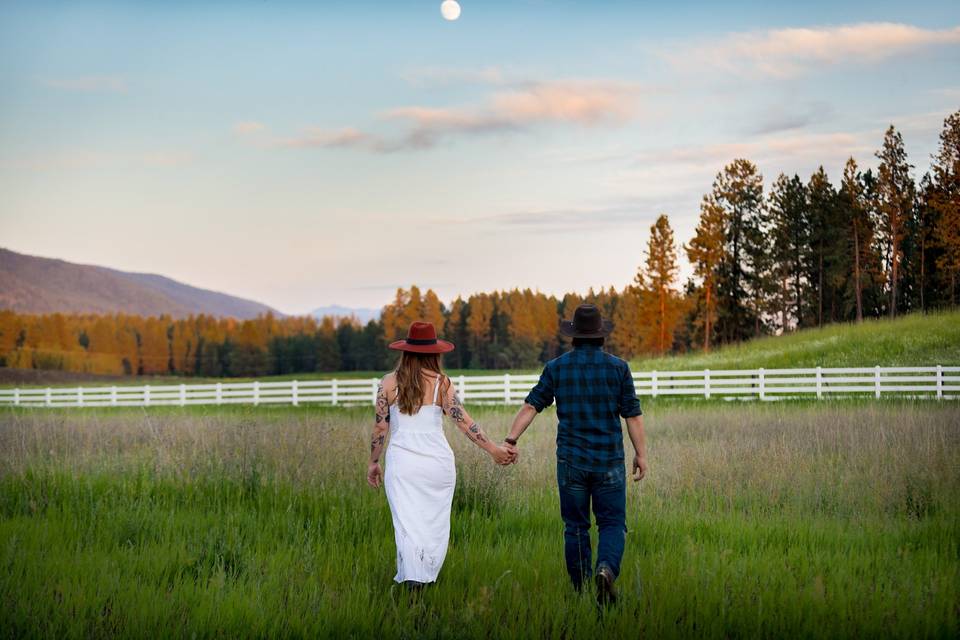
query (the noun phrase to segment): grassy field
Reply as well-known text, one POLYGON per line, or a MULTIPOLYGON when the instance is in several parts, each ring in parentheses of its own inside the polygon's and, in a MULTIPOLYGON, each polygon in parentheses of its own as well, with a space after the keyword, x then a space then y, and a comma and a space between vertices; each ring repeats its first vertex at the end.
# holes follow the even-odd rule
POLYGON ((821 329, 808 329, 783 336, 772 336, 714 350, 710 354, 697 353, 681 356, 642 359, 632 362, 634 370, 675 370, 785 368, 825 366, 834 367, 960 365, 960 310, 946 312, 907 315, 894 320, 884 319, 869 319, 860 324, 834 324, 821 329))
MULTIPOLYGON (((450 551, 438 582, 417 598, 392 584, 395 551, 386 496, 364 485, 369 411, 320 408, 229 408, 2 411, 0 420, 0 637, 326 637, 535 638, 666 637, 958 637, 960 630, 960 407, 955 403, 864 402, 755 404, 647 402, 650 478, 628 488, 628 533, 618 607, 599 617, 589 597, 575 597, 567 583, 562 560, 562 529, 555 486, 554 417, 548 410, 527 432, 519 465, 498 469, 457 432, 447 432, 459 462, 450 551)), ((505 433, 512 412, 501 408, 476 409, 477 418, 493 436, 505 433)))

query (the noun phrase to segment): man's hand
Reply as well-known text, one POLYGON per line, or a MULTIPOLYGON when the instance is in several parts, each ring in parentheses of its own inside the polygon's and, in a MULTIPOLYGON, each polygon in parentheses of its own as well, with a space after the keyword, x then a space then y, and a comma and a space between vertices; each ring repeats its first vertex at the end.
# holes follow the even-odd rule
POLYGON ((380 487, 383 477, 383 471, 381 465, 377 462, 370 462, 368 466, 367 479, 369 486, 376 488, 380 487))
POLYGON ((489 452, 495 463, 502 466, 505 466, 515 462, 516 455, 507 450, 504 446, 499 446, 495 445, 489 452))
POLYGON ((638 454, 634 456, 633 465, 633 477, 634 481, 640 481, 646 474, 648 466, 645 456, 638 454))
POLYGON ((514 445, 509 443, 505 443, 501 446, 506 450, 513 456, 513 460, 512 464, 514 464, 518 461, 519 455, 519 451, 516 445, 514 445))

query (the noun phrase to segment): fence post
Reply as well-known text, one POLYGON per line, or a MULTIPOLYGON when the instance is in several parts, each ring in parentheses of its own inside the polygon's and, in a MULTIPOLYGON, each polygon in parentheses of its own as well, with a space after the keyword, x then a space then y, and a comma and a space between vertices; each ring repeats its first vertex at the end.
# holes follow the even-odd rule
POLYGON ((14 405, 17 406, 20 404, 20 392, 19 388, 15 388, 14 391, 14 405))
POLYGON ((77 389, 77 406, 83 407, 83 388, 78 386, 77 389))
POLYGON ((216 391, 215 396, 217 405, 222 405, 222 383, 217 381, 216 386, 216 391))
POLYGON ((338 381, 335 377, 332 381, 332 405, 336 406, 338 403, 338 381))
POLYGON ((658 393, 658 379, 656 369, 652 373, 652 386, 651 384, 652 392, 652 397, 656 398, 658 393))
POLYGON ((875 398, 879 399, 881 396, 881 369, 878 364, 875 368, 875 398))
POLYGON ((181 382, 180 389, 180 406, 186 406, 186 385, 181 382))
POLYGON ((765 400, 765 377, 764 368, 761 367, 759 370, 759 396, 760 400, 765 400))
POLYGON ((255 406, 259 404, 259 381, 255 380, 253 384, 253 403, 255 406))
POLYGON ((52 404, 52 391, 50 387, 47 387, 45 391, 45 405, 47 406, 51 406, 52 404))
POLYGON ((937 399, 941 400, 943 396, 943 378, 942 365, 937 365, 937 374, 936 385, 937 399))
POLYGON ((111 386, 110 401, 111 406, 117 406, 117 389, 116 385, 111 386))
POLYGON ((711 397, 710 388, 710 370, 705 368, 704 373, 704 390, 705 398, 708 399, 711 397))
POLYGON ((143 397, 145 406, 150 406, 150 389, 148 384, 144 384, 144 390, 143 397))
POLYGON ((504 377, 504 403, 509 404, 511 399, 510 392, 510 374, 505 372, 504 377))
POLYGON ((298 393, 298 380, 292 380, 291 395, 292 405, 297 407, 299 402, 298 393))
POLYGON ((818 399, 822 399, 822 370, 821 366, 816 366, 816 393, 818 399))
POLYGON ((464 403, 466 402, 466 396, 465 375, 461 374, 458 381, 459 390, 459 397, 461 402, 464 403))

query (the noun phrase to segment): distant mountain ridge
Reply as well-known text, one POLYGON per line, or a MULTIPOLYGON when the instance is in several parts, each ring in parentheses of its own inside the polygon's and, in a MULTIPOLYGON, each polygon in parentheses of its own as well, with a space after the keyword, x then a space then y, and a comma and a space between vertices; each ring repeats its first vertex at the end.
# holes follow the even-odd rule
POLYGON ((308 314, 320 320, 325 316, 337 318, 343 318, 356 317, 359 322, 365 325, 371 320, 379 319, 381 311, 380 309, 364 308, 352 308, 339 305, 330 305, 322 307, 318 307, 308 314))
POLYGON ((188 285, 157 274, 126 272, 105 267, 72 263, 61 260, 27 255, 0 248, 0 308, 23 313, 124 313, 148 316, 167 314, 177 318, 201 314, 247 319, 270 312, 279 317, 285 315, 262 303, 188 285))

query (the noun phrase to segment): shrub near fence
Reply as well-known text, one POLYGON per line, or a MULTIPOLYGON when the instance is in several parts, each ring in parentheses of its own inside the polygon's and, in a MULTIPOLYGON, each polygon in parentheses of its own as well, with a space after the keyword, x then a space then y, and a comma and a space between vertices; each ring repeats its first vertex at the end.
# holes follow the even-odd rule
MULTIPOLYGON (((638 397, 693 396, 707 398, 750 398, 772 400, 795 397, 866 397, 907 396, 939 399, 960 397, 960 366, 904 367, 831 368, 677 371, 638 371, 633 374, 638 397)), ((351 406, 374 403, 379 379, 372 378, 263 382, 226 382, 202 384, 34 388, 26 389, 0 389, 0 405, 35 407, 80 407, 176 405, 275 404, 298 405, 310 403, 351 406)), ((463 401, 478 404, 520 404, 539 376, 502 374, 481 376, 460 376, 452 378, 463 401)))

